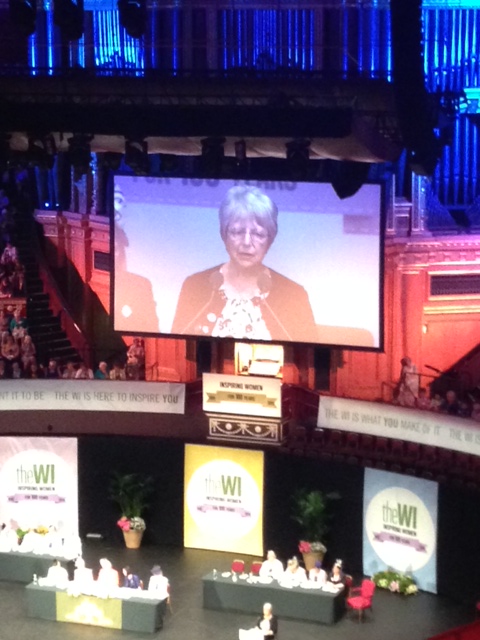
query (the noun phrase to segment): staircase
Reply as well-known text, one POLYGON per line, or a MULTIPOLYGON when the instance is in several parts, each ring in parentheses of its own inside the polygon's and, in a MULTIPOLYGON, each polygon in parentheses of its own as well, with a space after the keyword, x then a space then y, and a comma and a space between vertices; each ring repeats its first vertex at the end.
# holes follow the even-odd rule
POLYGON ((51 311, 49 294, 45 292, 40 273, 37 255, 38 249, 36 240, 34 222, 31 214, 18 212, 16 218, 14 241, 21 261, 25 268, 25 293, 27 301, 27 315, 29 331, 37 350, 37 359, 39 364, 47 365, 49 359, 54 358, 60 364, 64 364, 70 360, 77 362, 81 359, 77 351, 72 345, 61 325, 60 318, 51 311))

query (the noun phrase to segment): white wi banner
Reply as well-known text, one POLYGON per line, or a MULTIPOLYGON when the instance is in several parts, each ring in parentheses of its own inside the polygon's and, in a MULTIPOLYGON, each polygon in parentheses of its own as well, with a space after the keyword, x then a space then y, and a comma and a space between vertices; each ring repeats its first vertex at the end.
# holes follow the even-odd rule
POLYGON ((470 419, 460 418, 432 412, 398 407, 392 405, 325 396, 320 396, 317 427, 392 438, 444 448, 480 456, 480 424, 470 419))
POLYGON ((86 380, 3 380, 0 389, 0 411, 21 410, 37 410, 102 411, 185 414, 185 385, 180 383, 170 383, 86 380))
POLYGON ((208 412, 216 412, 226 414, 256 416, 275 418, 281 417, 281 380, 274 378, 270 378, 255 376, 241 376, 205 373, 203 377, 203 411, 208 412))
POLYGON ((78 535, 77 438, 48 438, 0 437, 0 523, 5 523, 7 527, 18 528, 22 530, 53 527, 65 537, 78 535))

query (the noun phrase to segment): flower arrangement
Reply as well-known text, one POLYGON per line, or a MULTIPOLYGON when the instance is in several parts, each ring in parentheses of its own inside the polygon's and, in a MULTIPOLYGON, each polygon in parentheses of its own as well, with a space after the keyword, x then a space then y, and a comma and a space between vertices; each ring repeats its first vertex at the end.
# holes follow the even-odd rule
POLYGON ((146 527, 145 521, 140 517, 136 517, 128 518, 124 516, 117 521, 117 526, 119 526, 122 531, 145 531, 146 527))
POLYGON ((322 543, 317 541, 315 542, 310 542, 302 540, 298 544, 298 549, 300 553, 304 553, 319 552, 326 553, 326 547, 322 543))
POLYGON ((418 588, 413 578, 410 576, 391 570, 379 572, 371 577, 376 586, 383 589, 387 589, 394 593, 399 593, 405 595, 413 595, 418 593, 418 588))

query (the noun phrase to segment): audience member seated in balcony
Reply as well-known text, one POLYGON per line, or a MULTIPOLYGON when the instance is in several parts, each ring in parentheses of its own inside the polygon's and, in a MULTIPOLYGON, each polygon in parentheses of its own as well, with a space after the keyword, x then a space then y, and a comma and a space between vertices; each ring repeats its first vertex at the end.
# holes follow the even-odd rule
POLYGON ((6 360, 10 364, 18 359, 20 355, 20 349, 18 344, 16 343, 11 335, 7 334, 4 338, 2 345, 1 352, 2 358, 6 360))
POLYGON ((472 412, 472 408, 469 402, 465 400, 459 400, 459 404, 458 415, 459 417, 468 418, 470 417, 472 412))
POLYGON ((24 294, 25 274, 25 268, 18 258, 13 265, 13 270, 11 278, 12 288, 13 286, 13 296, 20 296, 24 294))
POLYGON ((432 399, 431 398, 431 403, 430 410, 438 412, 439 411, 443 401, 441 395, 437 393, 436 393, 432 399))
POLYGON ((418 394, 419 378, 415 366, 410 357, 404 357, 401 361, 401 372, 399 380, 394 390, 394 403, 403 406, 407 406, 411 407, 415 406, 416 400, 418 394))
POLYGON ((68 361, 66 366, 64 370, 63 369, 62 378, 65 379, 74 379, 76 378, 76 374, 77 372, 75 363, 72 361, 68 361))
POLYGON ((21 341, 20 346, 20 354, 21 360, 24 370, 27 370, 32 363, 32 362, 36 362, 36 348, 30 335, 26 334, 21 341))
POLYGON ((12 379, 20 379, 24 377, 23 371, 18 361, 13 361, 11 367, 11 375, 12 379))
POLYGON ((109 380, 109 373, 108 366, 107 362, 103 361, 102 361, 100 362, 99 362, 97 370, 95 371, 94 378, 97 380, 109 380))
POLYGON ((0 360, 0 379, 8 379, 8 373, 5 360, 1 359, 0 360))
POLYGON ((57 379, 61 377, 57 361, 54 359, 50 359, 47 368, 46 368, 44 373, 44 377, 48 379, 57 379))
POLYGON ((137 337, 130 346, 127 351, 126 378, 133 380, 145 379, 145 350, 143 340, 137 337))
POLYGON ((480 401, 476 400, 478 401, 474 401, 472 409, 471 418, 476 421, 480 423, 480 401))
POLYGON ((426 389, 422 387, 419 391, 418 397, 416 399, 416 407, 422 410, 430 410, 432 407, 432 402, 427 393, 426 389))
POLYGON ((11 243, 8 240, 0 258, 0 264, 7 266, 7 267, 12 268, 17 259, 18 259, 17 250, 11 243))
POLYGON ((42 370, 38 365, 36 361, 32 361, 29 365, 24 371, 24 377, 28 379, 40 379, 44 377, 43 374, 42 370))
POLYGON ((115 362, 112 369, 109 374, 110 380, 126 380, 126 377, 125 370, 119 362, 115 362))
POLYGON ((3 308, 0 311, 0 335, 3 339, 4 335, 9 333, 9 329, 10 321, 5 312, 3 308))
POLYGON ((10 280, 7 275, 3 275, 0 279, 0 298, 11 298, 13 294, 13 288, 11 283, 10 280))
POLYGON ((10 331, 12 335, 15 340, 21 341, 28 332, 28 323, 27 318, 22 315, 21 310, 17 308, 14 312, 13 317, 10 322, 10 331))
POLYGON ((452 390, 447 391, 445 399, 442 402, 439 408, 439 412, 454 416, 459 415, 460 407, 457 398, 456 392, 452 390))
POLYGON ((93 379, 94 377, 92 369, 88 368, 85 362, 81 361, 75 375, 75 379, 93 379))

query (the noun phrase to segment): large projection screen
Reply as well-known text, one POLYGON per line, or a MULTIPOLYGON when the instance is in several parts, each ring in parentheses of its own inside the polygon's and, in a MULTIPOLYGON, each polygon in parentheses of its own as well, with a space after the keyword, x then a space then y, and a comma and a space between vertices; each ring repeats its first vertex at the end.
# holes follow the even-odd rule
POLYGON ((382 345, 382 185, 366 183, 354 196, 341 200, 328 183, 211 180, 184 178, 157 178, 119 175, 115 177, 115 222, 112 234, 115 252, 112 312, 115 330, 125 333, 210 336, 245 340, 343 345, 356 348, 380 349, 382 345), (218 209, 235 187, 257 188, 278 211, 277 234, 273 233, 270 213, 241 218, 227 206, 221 234, 218 209), (232 295, 229 289, 229 274, 240 268, 251 274, 256 259, 257 274, 253 294, 232 295))

